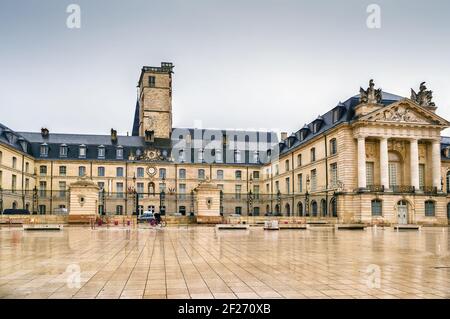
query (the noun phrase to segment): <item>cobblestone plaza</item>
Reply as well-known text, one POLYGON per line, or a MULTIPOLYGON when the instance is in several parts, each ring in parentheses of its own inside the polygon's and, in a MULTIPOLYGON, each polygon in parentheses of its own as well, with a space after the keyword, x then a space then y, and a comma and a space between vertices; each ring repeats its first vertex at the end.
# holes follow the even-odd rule
POLYGON ((139 228, 111 227, 99 227, 93 230, 88 227, 69 226, 59 232, 24 232, 22 228, 2 226, 0 230, 0 298, 246 298, 450 298, 450 284, 449 229, 445 227, 424 227, 419 231, 395 231, 391 228, 372 227, 362 231, 340 231, 318 227, 314 229, 296 230, 264 231, 261 227, 253 227, 248 230, 217 230, 213 227, 201 226, 183 226, 160 228, 145 228, 141 224, 139 228))

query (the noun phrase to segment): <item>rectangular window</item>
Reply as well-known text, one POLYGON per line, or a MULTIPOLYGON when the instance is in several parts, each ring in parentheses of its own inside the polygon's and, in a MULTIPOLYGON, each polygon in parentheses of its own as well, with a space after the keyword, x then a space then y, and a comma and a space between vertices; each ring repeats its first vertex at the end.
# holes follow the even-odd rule
POLYGON ((140 167, 138 167, 137 170, 137 178, 143 178, 144 176, 144 168, 140 167))
POLYGON ((47 166, 42 165, 41 167, 40 165, 40 175, 43 176, 47 175, 47 166))
POLYGON ((48 145, 44 144, 40 146, 40 156, 43 157, 47 157, 48 155, 48 145))
POLYGON ((156 83, 156 79, 155 76, 150 76, 148 77, 149 87, 155 87, 156 83))
POLYGON ((79 172, 78 176, 82 177, 86 175, 86 167, 82 166, 79 167, 79 172))
POLYGON ((303 176, 302 174, 298 174, 297 176, 298 180, 298 192, 302 193, 303 191, 303 176))
POLYGON ((298 167, 302 166, 302 156, 303 155, 299 154, 297 156, 297 165, 298 167))
POLYGON ((160 168, 159 171, 159 178, 161 179, 165 179, 166 177, 166 169, 164 168, 160 168))
POLYGON ((105 175, 105 167, 98 167, 98 176, 100 177, 104 177, 105 175))
POLYGON ((372 162, 366 162, 366 183, 367 187, 373 186, 374 184, 374 163, 372 162))
POLYGON ((198 172, 198 179, 202 180, 205 179, 205 170, 203 169, 199 169, 198 172))
POLYGON ((311 191, 316 191, 317 189, 317 172, 315 169, 311 171, 311 191))
POLYGON ((121 205, 117 205, 116 208, 116 214, 118 215, 122 215, 123 213, 123 206, 121 205))
POLYGON ((68 151, 68 147, 65 145, 61 145, 60 148, 60 157, 67 157, 68 151))
POLYGON ((59 166, 59 175, 62 176, 66 176, 67 172, 67 170, 66 166, 59 166))
POLYGON ((116 183, 116 187, 117 197, 119 198, 123 198, 124 194, 123 191, 124 193, 124 187, 122 182, 118 183, 116 183))
POLYGON ((84 146, 80 146, 79 149, 79 158, 86 158, 86 147, 84 146))
POLYGON ((16 191, 17 183, 17 177, 16 175, 12 175, 12 181, 11 186, 12 192, 15 192, 16 191))
POLYGON ((17 168, 17 158, 16 157, 12 157, 12 168, 15 169, 17 168))
POLYGON ((253 185, 253 191, 254 197, 255 199, 259 199, 260 190, 260 186, 258 185, 253 185))
POLYGON ((144 189, 144 183, 140 182, 139 181, 136 185, 136 190, 139 195, 139 198, 142 198, 143 197, 144 189))
POLYGON ((179 199, 183 199, 182 200, 186 198, 186 184, 179 184, 179 199))
POLYGON ((260 172, 258 171, 253 171, 253 179, 258 180, 260 176, 260 172))
POLYGON ((215 154, 215 159, 217 163, 222 163, 223 160, 222 155, 222 150, 218 149, 216 149, 215 154))
POLYGON ((181 179, 185 179, 186 177, 186 170, 184 169, 180 169, 179 172, 179 178, 181 179))
POLYGON ((330 142, 330 155, 335 155, 337 152, 337 141, 334 137, 330 142))
POLYGON ((242 176, 242 172, 239 170, 238 169, 235 173, 235 176, 236 180, 241 180, 242 176))
MULTIPOLYGON (((26 178, 25 181, 25 190, 28 191, 30 187, 30 182, 29 178, 26 178)), ((0 173, 0 180, 1 178, 1 171, 0 173)), ((1 186, 1 180, 0 182, 0 188, 1 186)))
POLYGON ((275 184, 275 192, 278 193, 280 191, 279 186, 279 181, 276 181, 275 184))
POLYGON ((380 200, 374 200, 371 202, 371 206, 372 216, 382 216, 382 201, 380 200))
POLYGON ((103 147, 99 147, 98 150, 98 158, 100 159, 104 159, 105 157, 105 148, 103 147))
POLYGON ((223 180, 224 178, 224 174, 223 170, 217 170, 217 179, 219 180, 223 180))
POLYGON ((117 167, 116 170, 116 177, 123 177, 124 175, 124 171, 123 167, 117 167))
POLYGON ((419 164, 419 184, 420 190, 422 190, 423 192, 425 185, 425 165, 423 164, 419 164))
POLYGON ((165 193, 166 188, 166 184, 164 183, 159 183, 159 191, 160 193, 164 191, 165 193))
POLYGON ((397 163, 389 163, 388 167, 389 169, 389 182, 390 188, 392 188, 398 185, 397 182, 397 163))
POLYGON ((242 207, 235 207, 235 214, 241 215, 242 213, 242 207))
POLYGON ((290 169, 290 165, 289 160, 286 160, 285 163, 285 170, 287 173, 290 169))
POLYGON ((44 181, 40 181, 39 184, 39 197, 44 198, 46 197, 46 189, 47 183, 44 181))
POLYGON ((291 193, 290 192, 290 179, 289 177, 285 179, 286 191, 287 194, 291 193))
POLYGON ((339 110, 333 110, 332 116, 332 120, 334 124, 335 123, 339 120, 339 110))
POLYGON ((425 216, 430 217, 436 216, 435 215, 435 203, 432 201, 426 201, 425 204, 425 216))
POLYGON ((116 159, 123 159, 123 148, 117 148, 116 151, 116 159))
POLYGON ((59 197, 64 198, 66 195, 66 182, 62 181, 60 181, 59 184, 59 197))
POLYGON ((241 185, 235 185, 235 198, 237 199, 241 199, 241 187, 242 189, 241 185))
POLYGON ((337 163, 334 163, 330 164, 330 183, 332 188, 336 188, 337 187, 338 177, 337 163))
POLYGON ((311 162, 314 162, 316 159, 316 152, 315 148, 312 148, 310 152, 311 162))
POLYGON ((279 166, 277 163, 275 166, 275 176, 278 176, 279 174, 279 166))

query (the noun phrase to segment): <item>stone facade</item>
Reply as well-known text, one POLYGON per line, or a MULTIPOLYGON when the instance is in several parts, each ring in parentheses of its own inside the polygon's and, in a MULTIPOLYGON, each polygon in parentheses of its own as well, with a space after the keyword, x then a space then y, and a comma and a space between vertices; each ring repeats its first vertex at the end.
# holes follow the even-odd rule
MULTIPOLYGON (((171 155, 154 158, 140 157, 134 153, 119 160, 111 158, 47 158, 31 155, 8 142, 0 140, 0 180, 2 209, 14 207, 47 213, 69 206, 68 188, 79 179, 81 172, 104 190, 109 197, 104 211, 130 215, 135 209, 133 199, 126 194, 130 188, 144 193, 138 200, 142 210, 152 207, 158 209, 160 202, 159 193, 163 188, 167 195, 168 215, 178 212, 187 213, 192 209, 196 212, 201 208, 189 197, 203 180, 208 180, 223 192, 221 212, 224 216, 236 213, 257 215, 272 214, 310 218, 332 218, 341 223, 358 222, 377 224, 408 223, 437 225, 447 224, 450 210, 450 141, 441 136, 441 131, 449 126, 448 122, 437 115, 436 108, 424 87, 411 99, 394 96, 376 90, 372 81, 367 90, 361 90, 360 97, 352 97, 346 103, 340 103, 328 116, 320 117, 294 134, 281 141, 279 156, 273 157, 269 163, 191 162, 176 162, 171 155), (335 109, 347 112, 335 121, 335 109), (33 199, 33 188, 38 192, 38 200, 33 199), (315 133, 317 122, 321 123, 315 133), (398 216, 405 213, 405 219, 398 216)), ((139 81, 140 92, 135 122, 138 133, 137 139, 144 139, 147 131, 152 131, 155 139, 167 140, 172 130, 172 105, 171 98, 172 65, 165 64, 160 68, 144 67, 139 81)), ((118 148, 122 136, 119 141, 111 144, 112 149, 118 148)), ((100 196, 97 203, 98 211, 103 204, 100 196)), ((151 141, 149 150, 157 147, 151 141)), ((9 134, 5 127, 1 135, 9 134)))

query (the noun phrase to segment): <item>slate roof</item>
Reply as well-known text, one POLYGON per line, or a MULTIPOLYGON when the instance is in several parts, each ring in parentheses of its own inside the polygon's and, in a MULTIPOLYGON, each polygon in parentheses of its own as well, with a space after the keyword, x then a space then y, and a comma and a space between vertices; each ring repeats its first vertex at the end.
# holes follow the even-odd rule
MULTIPOLYGON (((340 102, 328 112, 319 116, 309 124, 305 124, 300 130, 291 134, 289 138, 279 143, 280 149, 280 154, 284 154, 290 152, 311 140, 317 136, 323 134, 341 123, 350 122, 355 119, 355 114, 354 109, 359 103, 359 99, 360 95, 359 94, 347 99, 344 103, 340 102), (313 132, 313 123, 320 119, 320 127, 317 132, 313 132), (338 119, 333 124, 333 110, 339 109, 339 114, 338 119), (307 135, 301 141, 300 134, 301 130, 306 130, 307 135)), ((401 100, 405 98, 403 97, 383 91, 381 104, 386 106, 401 100)))

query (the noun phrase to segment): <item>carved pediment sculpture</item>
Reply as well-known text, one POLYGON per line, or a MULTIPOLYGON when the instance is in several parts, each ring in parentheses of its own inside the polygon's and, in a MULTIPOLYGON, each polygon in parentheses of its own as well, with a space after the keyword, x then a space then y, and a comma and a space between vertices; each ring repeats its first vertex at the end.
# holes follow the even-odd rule
POLYGON ((359 102, 362 103, 376 104, 380 104, 382 99, 382 89, 375 89, 375 84, 372 78, 369 82, 369 87, 365 91, 361 86, 360 89, 360 95, 359 102))
POLYGON ((420 123, 425 124, 430 123, 412 110, 408 105, 399 105, 394 107, 387 109, 377 114, 371 118, 376 121, 393 122, 416 123, 420 123))
POLYGON ((435 107, 435 104, 436 103, 432 102, 432 92, 431 90, 427 90, 427 88, 425 84, 427 82, 422 82, 420 85, 419 91, 417 94, 412 88, 411 91, 411 99, 421 106, 426 107, 435 107))

